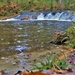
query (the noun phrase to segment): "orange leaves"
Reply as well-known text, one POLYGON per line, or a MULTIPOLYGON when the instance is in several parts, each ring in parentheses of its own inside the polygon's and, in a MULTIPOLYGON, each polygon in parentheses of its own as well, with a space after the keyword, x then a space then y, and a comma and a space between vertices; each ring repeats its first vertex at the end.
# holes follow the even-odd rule
POLYGON ((20 75, 74 75, 75 73, 75 69, 71 69, 63 70, 49 69, 50 70, 37 71, 34 72, 30 71, 32 72, 25 71, 21 72, 23 71, 18 71, 15 75, 19 74, 20 75))

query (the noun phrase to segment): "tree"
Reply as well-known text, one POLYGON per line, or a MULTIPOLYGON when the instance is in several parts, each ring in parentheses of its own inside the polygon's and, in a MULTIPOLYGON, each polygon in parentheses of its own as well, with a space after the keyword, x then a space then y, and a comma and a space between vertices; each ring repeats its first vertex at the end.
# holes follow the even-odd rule
POLYGON ((62 0, 59 0, 59 7, 63 6, 62 5, 62 0))
POLYGON ((50 0, 50 7, 51 5, 50 9, 53 10, 53 0, 50 0))

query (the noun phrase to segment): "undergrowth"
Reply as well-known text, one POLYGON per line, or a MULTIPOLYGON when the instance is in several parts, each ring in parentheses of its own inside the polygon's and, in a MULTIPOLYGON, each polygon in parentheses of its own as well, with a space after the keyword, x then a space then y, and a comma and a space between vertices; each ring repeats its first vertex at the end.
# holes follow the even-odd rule
POLYGON ((75 8, 75 0, 61 0, 61 3, 60 0, 12 0, 14 1, 10 0, 0 0, 0 16, 13 15, 11 14, 15 15, 13 14, 18 14, 24 11, 49 11, 62 10, 71 10, 69 9, 74 10, 75 8))
POLYGON ((75 48, 75 25, 74 24, 68 28, 65 33, 69 38, 70 39, 65 42, 65 43, 73 48, 75 48))
POLYGON ((66 58, 62 59, 59 59, 58 55, 56 54, 51 54, 50 57, 49 57, 45 59, 43 60, 45 61, 42 61, 38 64, 33 63, 33 69, 44 70, 51 69, 49 68, 54 68, 60 70, 60 69, 64 69, 68 66, 66 62, 66 58))

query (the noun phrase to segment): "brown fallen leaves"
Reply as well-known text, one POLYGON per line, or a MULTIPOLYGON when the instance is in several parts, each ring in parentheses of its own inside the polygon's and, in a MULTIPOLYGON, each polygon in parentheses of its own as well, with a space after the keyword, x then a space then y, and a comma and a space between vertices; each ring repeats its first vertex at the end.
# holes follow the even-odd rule
POLYGON ((36 72, 30 71, 32 72, 24 71, 18 71, 15 75, 19 74, 20 75, 75 75, 75 68, 70 68, 66 70, 61 70, 51 69, 40 71, 34 71, 36 72))

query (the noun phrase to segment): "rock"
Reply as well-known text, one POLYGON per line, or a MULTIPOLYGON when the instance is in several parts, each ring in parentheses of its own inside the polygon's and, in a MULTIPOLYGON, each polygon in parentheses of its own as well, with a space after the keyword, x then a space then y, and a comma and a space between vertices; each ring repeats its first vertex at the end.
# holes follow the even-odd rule
POLYGON ((19 66, 23 66, 23 68, 26 64, 26 62, 23 58, 22 60, 19 60, 19 66))
POLYGON ((30 57, 26 56, 25 55, 25 59, 28 59, 30 57))
POLYGON ((24 53, 22 52, 17 55, 21 56, 24 56, 24 53))
POLYGON ((16 65, 16 62, 12 61, 12 65, 16 65))
POLYGON ((0 71, 0 75, 8 75, 10 74, 6 73, 2 70, 0 71))
POLYGON ((68 63, 70 63, 75 64, 75 51, 70 52, 67 56, 66 61, 68 63))
POLYGON ((38 17, 37 13, 35 13, 32 15, 32 19, 37 19, 37 15, 38 17))
POLYGON ((6 59, 4 58, 6 57, 1 57, 2 60, 6 59))
POLYGON ((20 20, 29 20, 30 18, 29 14, 28 16, 27 14, 25 17, 20 20))

